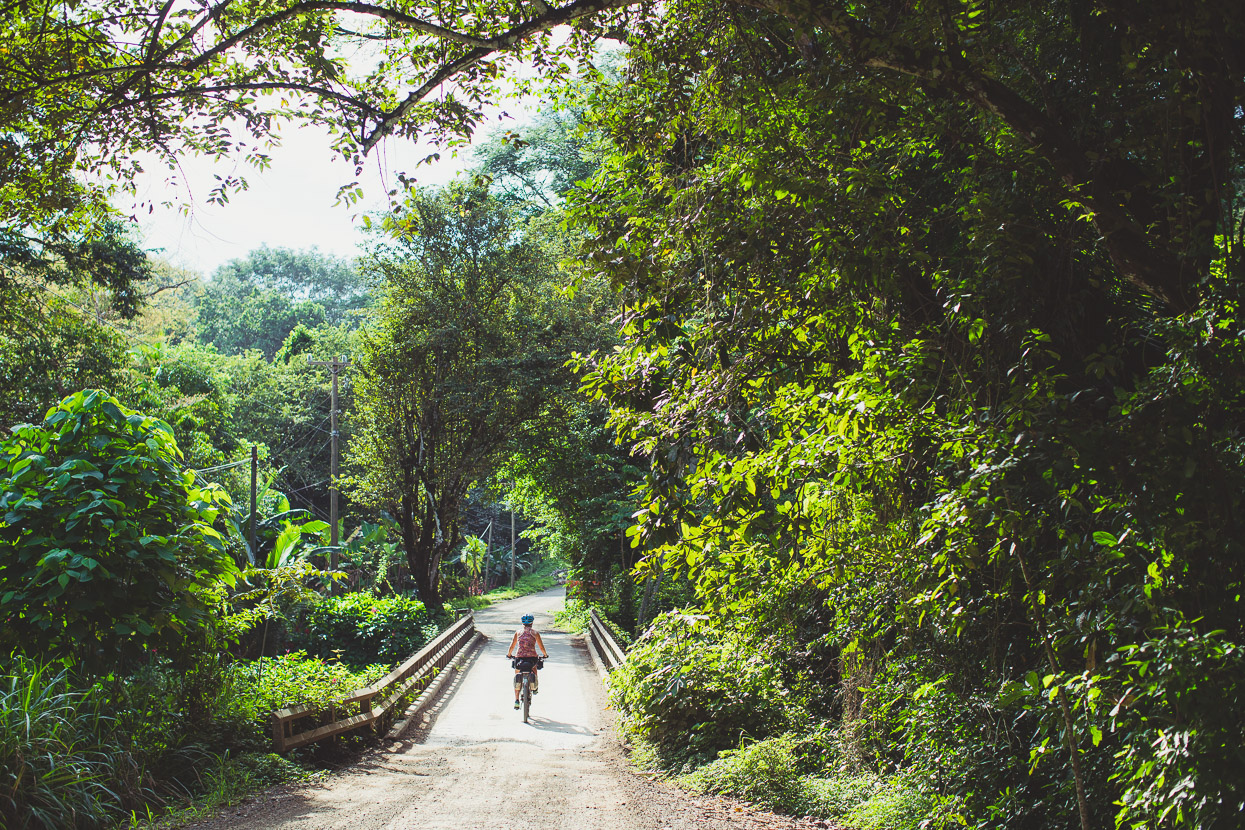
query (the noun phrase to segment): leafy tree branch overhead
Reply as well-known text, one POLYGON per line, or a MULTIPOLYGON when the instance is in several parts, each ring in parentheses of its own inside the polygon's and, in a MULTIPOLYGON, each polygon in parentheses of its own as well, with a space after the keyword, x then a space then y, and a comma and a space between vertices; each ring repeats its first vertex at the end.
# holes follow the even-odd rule
POLYGON ((554 6, 541 0, 436 4, 344 2, 255 3, 228 1, 154 7, 135 2, 86 7, 60 2, 10 5, 0 16, 6 47, 0 51, 0 128, 9 136, 0 155, 3 187, 17 189, 0 219, 54 213, 40 189, 48 180, 42 172, 84 168, 123 186, 138 172, 132 157, 141 150, 241 155, 262 166, 274 119, 310 119, 336 132, 336 149, 358 161, 387 135, 429 136, 446 143, 466 139, 511 83, 525 84, 512 70, 523 61, 537 68, 540 79, 561 79, 591 59, 597 40, 644 37, 646 31, 715 7, 729 19, 771 18, 784 32, 792 72, 828 78, 841 72, 915 79, 925 94, 967 102, 998 119, 1043 160, 1068 199, 1097 230, 1116 267, 1129 282, 1174 312, 1194 307, 1216 235, 1238 231, 1227 169, 1245 95, 1245 16, 1238 4, 1165 2, 1143 14, 1131 3, 980 4, 812 3, 787 0, 688 2, 659 7, 633 0, 581 0, 554 6), (1140 147, 1135 130, 1148 119, 1162 119, 1161 146, 1140 147), (1132 107, 1127 117, 1086 118, 1114 102, 1132 107), (230 120, 245 124, 249 136, 239 139, 225 126, 230 120), (550 31, 566 24, 568 36, 555 39, 550 31))

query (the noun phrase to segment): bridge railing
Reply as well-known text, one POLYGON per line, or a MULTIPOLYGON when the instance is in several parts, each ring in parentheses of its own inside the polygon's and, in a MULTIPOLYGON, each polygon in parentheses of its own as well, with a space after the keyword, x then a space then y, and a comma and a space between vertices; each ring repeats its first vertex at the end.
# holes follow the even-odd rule
POLYGON ((383 678, 372 684, 357 690, 331 705, 328 711, 305 705, 293 706, 273 712, 271 716, 272 739, 275 750, 281 752, 368 726, 386 725, 393 721, 394 710, 408 695, 423 691, 440 671, 445 668, 475 636, 474 614, 468 611, 451 626, 414 655, 383 678), (295 731, 305 721, 323 714, 320 725, 295 731))
POLYGON ((593 647, 607 670, 611 671, 625 660, 625 651, 617 642, 608 627, 595 608, 590 609, 588 632, 593 647))

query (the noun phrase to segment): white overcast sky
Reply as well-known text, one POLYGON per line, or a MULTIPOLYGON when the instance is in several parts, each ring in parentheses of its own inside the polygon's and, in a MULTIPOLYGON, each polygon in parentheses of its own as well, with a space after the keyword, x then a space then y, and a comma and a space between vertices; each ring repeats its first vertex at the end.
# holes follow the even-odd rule
MULTIPOLYGON (((420 185, 443 185, 471 164, 470 148, 460 148, 457 158, 442 150, 440 161, 417 167, 417 162, 437 149, 393 139, 369 155, 361 181, 365 200, 350 206, 335 204, 338 188, 355 180, 353 167, 332 152, 328 135, 316 126, 283 125, 280 146, 270 152, 272 166, 261 172, 240 161, 217 161, 188 155, 181 160, 180 184, 169 186, 167 169, 154 163, 139 182, 138 201, 155 205, 153 211, 137 210, 138 232, 144 248, 175 265, 209 275, 220 265, 263 245, 300 249, 318 248, 321 252, 351 258, 359 251, 362 214, 381 210, 400 170, 414 176, 420 185), (207 204, 206 196, 216 183, 214 176, 242 175, 250 189, 233 193, 225 205, 207 204), (177 209, 180 204, 190 204, 188 216, 177 209), (163 201, 173 201, 174 207, 161 206, 163 201)), ((481 140, 500 124, 515 125, 527 117, 525 109, 512 103, 506 110, 517 115, 518 122, 495 113, 476 134, 481 140)), ((128 214, 134 209, 129 200, 116 202, 128 214)))
MULTIPOLYGON (((365 193, 363 202, 350 206, 334 205, 339 187, 355 180, 353 167, 333 154, 327 134, 319 127, 287 124, 281 127, 282 146, 269 152, 273 164, 261 173, 240 161, 215 162, 197 157, 182 158, 178 187, 167 186, 168 170, 155 163, 138 185, 138 204, 154 204, 154 211, 136 210, 129 200, 115 204, 128 215, 135 213, 143 247, 174 265, 209 275, 220 265, 263 245, 300 249, 318 248, 322 252, 350 258, 356 255, 363 236, 360 222, 364 213, 381 211, 398 172, 407 172, 421 185, 442 185, 471 165, 471 148, 460 148, 457 158, 443 150, 439 162, 417 167, 417 162, 437 149, 393 138, 372 152, 360 181, 365 193), (226 205, 208 205, 205 198, 216 182, 215 176, 242 175, 250 189, 232 194, 226 205), (175 205, 190 203, 189 215, 183 214, 175 205), (164 208, 163 201, 172 201, 176 207, 164 208)), ((487 119, 477 131, 477 141, 488 137, 498 126, 523 127, 541 106, 536 99, 506 98, 504 108, 487 108, 487 119)), ((510 71, 526 76, 535 70, 522 65, 510 71)), ((553 30, 555 44, 566 34, 561 28, 553 30)), ((604 44, 603 51, 622 51, 618 45, 604 44)))

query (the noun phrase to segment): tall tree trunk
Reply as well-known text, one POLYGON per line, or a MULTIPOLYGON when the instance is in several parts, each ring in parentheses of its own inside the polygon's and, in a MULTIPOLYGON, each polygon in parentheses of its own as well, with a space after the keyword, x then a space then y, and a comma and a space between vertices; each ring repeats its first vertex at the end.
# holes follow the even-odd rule
POLYGON ((439 590, 439 567, 433 561, 431 556, 423 556, 418 563, 412 562, 412 568, 413 576, 420 599, 428 610, 435 613, 441 609, 443 602, 439 590))
POLYGON ((439 589, 439 566, 442 555, 434 536, 424 528, 413 548, 408 548, 408 562, 419 598, 430 612, 438 612, 442 606, 442 599, 439 589))
POLYGON ((442 600, 439 590, 439 564, 441 555, 436 549, 435 522, 429 522, 425 516, 422 521, 416 522, 414 498, 403 496, 400 521, 407 563, 419 598, 431 612, 440 611, 442 600))

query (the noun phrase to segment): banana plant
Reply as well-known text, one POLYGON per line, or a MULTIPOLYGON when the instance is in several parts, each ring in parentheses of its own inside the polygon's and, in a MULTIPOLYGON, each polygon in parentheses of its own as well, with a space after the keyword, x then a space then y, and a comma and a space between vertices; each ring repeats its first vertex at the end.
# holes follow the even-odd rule
POLYGON ((282 568, 304 560, 326 549, 319 543, 323 540, 319 536, 330 527, 328 523, 320 520, 313 520, 298 524, 293 521, 286 521, 283 528, 276 538, 272 549, 267 552, 266 567, 270 569, 282 568), (315 544, 304 543, 303 536, 315 536, 315 544))
POLYGON ((269 516, 256 516, 254 549, 251 547, 250 532, 251 512, 239 513, 228 517, 232 532, 240 540, 247 562, 237 564, 253 567, 279 568, 304 560, 322 551, 320 535, 330 526, 325 522, 313 519, 309 510, 293 508, 284 494, 271 488, 270 478, 257 495, 257 514, 266 509, 273 511, 269 516), (310 544, 303 539, 307 536, 314 537, 314 543, 310 544))
MULTIPOLYGON (((397 531, 397 524, 382 514, 382 523, 376 524, 366 522, 337 549, 342 563, 371 576, 373 589, 378 591, 387 581, 390 567, 403 561, 398 545, 390 540, 397 531)), ((333 548, 322 548, 315 552, 331 553, 333 548)))

